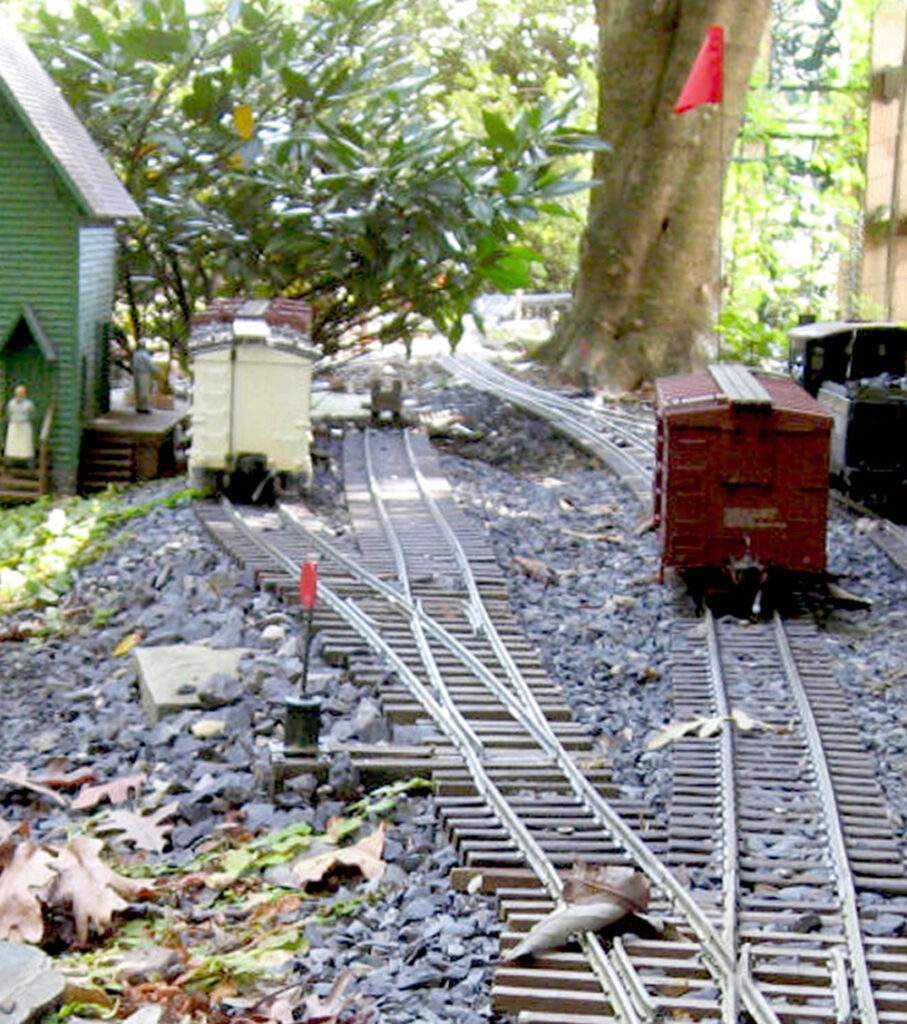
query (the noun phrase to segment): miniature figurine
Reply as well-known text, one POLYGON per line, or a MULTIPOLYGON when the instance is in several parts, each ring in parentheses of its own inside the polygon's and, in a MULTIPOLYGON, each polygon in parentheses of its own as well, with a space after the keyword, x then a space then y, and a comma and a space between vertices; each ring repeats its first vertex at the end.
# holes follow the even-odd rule
POLYGON ((27 388, 23 383, 14 388, 13 396, 6 405, 7 425, 4 450, 5 461, 31 463, 35 456, 34 433, 32 421, 35 411, 35 404, 28 398, 27 388))
POLYGON ((133 356, 132 361, 135 395, 135 408, 137 413, 150 413, 150 409, 153 363, 150 355, 144 345, 140 344, 133 356))

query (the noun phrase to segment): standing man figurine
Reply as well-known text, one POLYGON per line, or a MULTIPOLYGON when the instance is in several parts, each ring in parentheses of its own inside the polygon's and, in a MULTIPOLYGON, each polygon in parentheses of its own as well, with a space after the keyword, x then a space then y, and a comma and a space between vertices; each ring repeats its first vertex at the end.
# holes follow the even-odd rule
POLYGON ((150 413, 150 408, 152 373, 153 365, 151 357, 144 345, 139 344, 133 356, 132 365, 135 394, 135 408, 137 413, 150 413))
POLYGON ((27 397, 27 387, 23 384, 19 384, 14 389, 13 397, 6 404, 7 426, 4 450, 4 457, 7 462, 32 462, 35 456, 34 435, 32 421, 35 411, 35 404, 27 397))

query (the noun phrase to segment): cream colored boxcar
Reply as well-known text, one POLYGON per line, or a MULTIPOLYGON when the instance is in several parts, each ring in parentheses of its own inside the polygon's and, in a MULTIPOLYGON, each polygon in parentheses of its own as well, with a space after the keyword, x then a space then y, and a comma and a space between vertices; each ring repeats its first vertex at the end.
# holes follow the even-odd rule
POLYGON ((239 496, 258 498, 276 489, 278 493, 310 487, 312 477, 310 408, 312 368, 317 352, 309 343, 307 308, 291 300, 223 302, 193 320, 190 342, 193 376, 192 436, 189 457, 190 478, 198 486, 240 491, 239 496))

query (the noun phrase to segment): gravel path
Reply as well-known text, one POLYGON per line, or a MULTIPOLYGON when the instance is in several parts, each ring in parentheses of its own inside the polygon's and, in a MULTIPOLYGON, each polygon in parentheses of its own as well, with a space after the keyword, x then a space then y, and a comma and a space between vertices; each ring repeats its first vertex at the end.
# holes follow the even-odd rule
MULTIPOLYGON (((187 865, 210 836, 229 822, 258 831, 306 820, 320 830, 357 788, 348 766, 338 761, 328 787, 305 775, 272 797, 268 787, 268 744, 300 673, 298 614, 265 593, 254 592, 202 533, 189 506, 154 511, 128 525, 128 533, 98 561, 80 571, 77 585, 64 603, 72 633, 40 640, 0 643, 0 710, 4 723, 0 770, 19 762, 35 773, 60 756, 67 770, 90 766, 100 782, 143 771, 149 777, 145 807, 180 802, 167 861, 187 865), (146 645, 208 641, 214 646, 247 646, 255 652, 243 664, 243 694, 232 693, 224 679, 210 689, 214 710, 183 712, 151 726, 138 698, 136 674, 129 655, 115 656, 118 643, 139 630, 146 645), (191 729, 213 714, 226 722, 226 733, 200 740, 191 729)), ((418 395, 423 419, 441 433, 442 465, 466 511, 482 522, 500 562, 509 568, 513 602, 552 675, 563 684, 578 719, 590 725, 626 787, 658 808, 668 800, 669 751, 645 752, 646 741, 671 717, 668 683, 670 622, 692 608, 680 588, 659 585, 656 537, 634 532, 641 515, 610 475, 538 422, 468 388, 450 388, 442 374, 405 366, 406 393, 418 395), (521 571, 515 557, 540 560, 552 570, 551 582, 543 583, 521 571)), ((295 967, 308 990, 324 997, 345 967, 356 974, 349 1020, 478 1024, 489 1019, 490 966, 497 955, 495 909, 484 898, 451 892, 446 879, 456 857, 434 824, 431 797, 409 796, 397 805, 385 855, 390 867, 380 883, 352 883, 330 899, 366 899, 341 923, 306 926, 310 946, 295 967)), ((906 581, 875 548, 854 518, 840 512, 830 530, 830 566, 850 589, 874 598, 873 612, 833 611, 824 622, 844 686, 851 694, 868 742, 878 754, 884 786, 896 812, 906 819, 907 719, 906 581)), ((318 662, 316 642, 313 673, 326 698, 325 735, 374 739, 383 734, 373 699, 318 662)), ((75 816, 25 789, 3 784, 3 819, 29 822, 35 839, 59 837, 75 816)), ((315 501, 328 513, 337 490, 336 444, 320 472, 315 501)), ((7 631, 34 621, 36 613, 19 613, 3 621, 7 631)), ((142 489, 141 497, 178 487, 181 482, 159 482, 142 489)))

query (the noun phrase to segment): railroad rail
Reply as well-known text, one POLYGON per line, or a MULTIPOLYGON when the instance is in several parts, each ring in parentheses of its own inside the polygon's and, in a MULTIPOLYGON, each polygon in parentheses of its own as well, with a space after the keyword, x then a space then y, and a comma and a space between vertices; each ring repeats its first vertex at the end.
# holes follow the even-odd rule
POLYGON ((649 417, 638 416, 616 408, 588 404, 524 383, 483 361, 465 356, 443 356, 441 361, 445 368, 473 386, 494 394, 549 421, 578 445, 603 461, 619 478, 643 508, 650 508, 652 500, 652 480, 655 454, 654 423, 649 417))
MULTIPOLYGON (((904 939, 881 936, 885 914, 896 922, 904 914, 907 885, 900 848, 890 824, 872 760, 858 734, 819 637, 810 622, 784 623, 777 615, 771 624, 716 623, 708 614, 704 645, 701 622, 690 627, 695 638, 687 647, 691 665, 678 656, 672 670, 676 711, 721 723, 715 738, 678 739, 675 748, 675 779, 668 859, 682 870, 698 872, 697 897, 707 902, 720 894, 724 939, 740 947, 742 965, 761 979, 771 979, 772 1004, 780 1016, 840 1020, 898 1019, 907 1009, 904 939), (751 735, 734 726, 737 700, 765 709, 768 734, 751 735), (722 660, 759 661, 759 688, 732 686, 722 660), (803 927, 804 935, 779 936, 803 927), (804 995, 804 979, 813 992, 804 995)), ((507 384, 499 370, 489 375, 471 365, 466 372, 473 382, 561 424, 568 401, 521 383, 507 384)), ((894 560, 907 569, 907 531, 884 520, 872 531, 873 540, 894 560)), ((621 461, 604 460, 626 479, 621 461)), ((733 1015, 733 1002, 725 1002, 725 1013, 733 1015)))
POLYGON ((862 743, 816 629, 806 622, 715 620, 707 613, 706 619, 676 625, 673 672, 675 712, 681 721, 711 723, 710 736, 688 735, 675 740, 675 772, 668 859, 689 874, 698 899, 714 899, 723 877, 724 934, 735 934, 755 976, 766 980, 779 1016, 816 1020, 897 1020, 907 1009, 907 954, 905 939, 881 934, 883 916, 904 914, 907 879, 871 758, 862 743))
MULTIPOLYGON (((855 1008, 862 1020, 897 1020, 903 1017, 907 963, 900 939, 867 938, 858 922, 877 926, 902 892, 903 878, 893 839, 877 815, 845 816, 843 846, 852 859, 861 842, 872 847, 849 873, 860 903, 857 912, 832 879, 847 877, 839 864, 829 867, 827 844, 817 838, 807 847, 816 864, 805 868, 794 855, 803 797, 791 796, 779 821, 749 840, 749 820, 758 819, 766 756, 785 782, 799 753, 786 738, 783 758, 770 752, 763 733, 734 735, 734 755, 753 744, 741 781, 723 776, 721 807, 709 803, 716 788, 711 738, 679 740, 675 809, 668 824, 653 819, 646 808, 622 799, 609 775, 594 760, 596 752, 527 648, 507 609, 505 582, 481 536, 460 518, 424 438, 374 432, 346 436, 345 479, 356 544, 332 538, 299 507, 249 520, 224 507, 199 507, 208 530, 263 581, 293 592, 300 562, 318 550, 327 609, 321 613, 327 655, 345 657, 355 678, 384 681, 382 696, 388 717, 397 722, 432 721, 429 753, 407 762, 434 765, 440 811, 463 859, 456 881, 497 891, 507 923, 503 944, 510 948, 543 913, 562 904, 562 876, 575 860, 636 865, 656 883, 652 914, 672 928, 672 940, 628 937, 605 950, 593 935, 583 936, 583 952, 554 951, 497 968, 493 996, 499 1009, 519 1013, 521 1024, 647 1020, 668 1014, 731 1022, 742 1007, 756 1020, 843 1021, 855 1008), (758 853, 777 832, 780 838, 767 868, 758 853)), ((689 658, 675 666, 679 709, 729 718, 741 697, 729 686, 723 712, 701 661, 707 648, 700 638, 689 658), (694 696, 683 697, 684 675, 690 678, 694 696)), ((873 781, 869 759, 848 777, 860 744, 853 741, 830 774, 845 795, 873 781)), ((817 812, 810 827, 828 838, 827 809, 817 812)), ((794 713, 787 705, 774 716, 787 725, 794 713)), ((731 728, 725 723, 720 743, 728 749, 731 728)), ((755 709, 771 721, 773 705, 755 709)), ((833 715, 843 718, 837 697, 833 715)))

